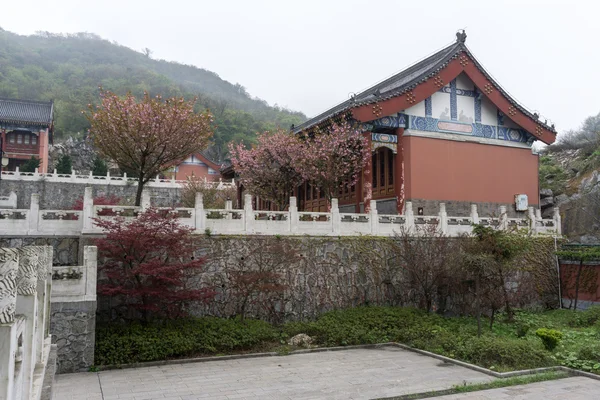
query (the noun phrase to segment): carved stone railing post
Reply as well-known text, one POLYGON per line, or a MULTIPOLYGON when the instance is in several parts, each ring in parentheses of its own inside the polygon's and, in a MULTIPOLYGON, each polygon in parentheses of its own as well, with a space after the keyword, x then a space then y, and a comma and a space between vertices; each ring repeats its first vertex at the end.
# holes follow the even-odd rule
POLYGON ((142 191, 141 202, 141 206, 143 211, 144 211, 151 207, 151 200, 150 193, 148 190, 144 190, 142 191))
POLYGON ((93 229, 94 208, 93 191, 92 187, 87 186, 84 191, 83 206, 82 219, 83 217, 83 233, 90 233, 93 229))
POLYGON ((88 301, 96 301, 96 297, 97 277, 97 255, 98 251, 96 246, 85 246, 83 259, 84 263, 84 267, 86 270, 86 280, 85 299, 88 301))
POLYGON ((201 232, 205 231, 206 225, 206 217, 204 209, 203 198, 203 194, 200 192, 196 192, 195 197, 195 227, 196 231, 201 232))
POLYGON ((245 232, 248 233, 254 233, 254 215, 252 205, 252 196, 249 194, 245 194, 244 199, 244 210, 245 232))
POLYGON ((341 218, 339 210, 338 199, 334 197, 331 201, 331 213, 332 229, 334 234, 339 234, 341 231, 341 218))
POLYGON ((16 282, 18 270, 18 252, 16 249, 6 248, 0 248, 0 324, 9 324, 13 322, 15 313, 17 290, 16 282))
POLYGON ((528 212, 527 216, 529 221, 529 229, 531 234, 534 235, 538 233, 536 216, 535 215, 535 211, 534 207, 528 207, 528 212))
POLYGON ((405 223, 406 233, 410 233, 414 232, 415 228, 415 223, 414 216, 413 205, 411 201, 407 201, 405 204, 405 223))
POLYGON ((23 332, 22 343, 23 350, 22 355, 23 380, 22 395, 22 399, 29 399, 31 395, 33 373, 35 366, 35 361, 37 353, 37 341, 35 336, 37 321, 38 306, 37 295, 39 254, 35 246, 28 246, 19 249, 19 267, 17 277, 17 295, 16 314, 21 315, 25 318, 25 327, 23 332))
POLYGON ((289 209, 290 231, 292 233, 298 233, 299 217, 297 205, 297 198, 293 195, 290 199, 289 209))
POLYGON ((45 246, 46 254, 46 258, 45 262, 46 262, 47 273, 48 279, 46 283, 46 291, 49 297, 48 299, 47 308, 48 318, 46 319, 44 329, 45 335, 47 338, 50 334, 50 298, 52 291, 52 271, 54 254, 54 250, 52 246, 45 246))
POLYGON ((15 314, 16 310, 17 290, 16 282, 18 271, 18 249, 0 248, 0 399, 9 399, 13 398, 15 389, 13 384, 13 380, 15 375, 15 357, 18 347, 16 332, 15 314))
POLYGON ((558 235, 562 235, 562 231, 561 222, 562 224, 561 218, 560 211, 559 207, 554 207, 553 212, 554 210, 553 219, 554 223, 557 236, 558 235))
POLYGON ((371 200, 370 203, 369 217, 370 221, 371 229, 371 234, 373 235, 377 235, 379 231, 379 221, 377 207, 377 201, 375 200, 371 200))
POLYGON ((499 228, 503 230, 506 230, 508 227, 508 222, 507 207, 505 206, 500 206, 500 217, 499 215, 500 223, 499 228))
MULTIPOLYGON (((231 211, 233 209, 232 204, 232 200, 227 199, 225 203, 225 210, 231 211)), ((227 213, 225 216, 226 219, 230 220, 232 219, 232 215, 231 213, 227 213)))
POLYGON ((471 215, 471 220, 472 224, 476 225, 480 223, 479 218, 477 206, 476 204, 471 204, 471 212, 470 217, 471 215))
POLYGON ((448 225, 446 207, 445 203, 440 203, 439 206, 440 206, 439 217, 438 230, 440 234, 442 234, 446 235, 448 232, 448 225))
POLYGON ((41 362, 45 348, 46 331, 45 328, 48 323, 49 315, 50 292, 49 290, 48 281, 51 280, 51 273, 48 268, 48 260, 49 254, 47 250, 47 246, 34 246, 38 254, 37 265, 38 276, 37 279, 37 295, 38 311, 37 316, 35 337, 37 350, 35 359, 37 363, 41 362))
POLYGON ((40 213, 39 194, 31 194, 30 207, 28 219, 29 227, 29 234, 32 235, 37 234, 39 226, 40 213))

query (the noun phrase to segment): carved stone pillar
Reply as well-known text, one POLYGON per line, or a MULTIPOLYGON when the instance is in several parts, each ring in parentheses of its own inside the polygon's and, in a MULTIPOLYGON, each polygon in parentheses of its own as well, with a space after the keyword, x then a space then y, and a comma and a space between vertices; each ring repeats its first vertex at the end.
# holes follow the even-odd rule
POLYGON ((37 353, 37 339, 36 334, 37 326, 38 304, 37 294, 38 278, 38 269, 41 254, 38 251, 39 246, 27 246, 19 249, 19 266, 17 276, 17 294, 16 313, 22 315, 25 319, 25 326, 23 332, 22 342, 23 346, 21 367, 24 374, 23 376, 22 397, 26 399, 31 397, 32 389, 32 378, 36 361, 37 353))
POLYGON ((18 261, 18 249, 0 248, 0 324, 8 324, 13 322, 16 308, 17 285, 18 261))
POLYGON ((51 275, 48 271, 48 258, 49 254, 47 250, 47 246, 32 246, 38 254, 37 261, 37 316, 35 336, 36 344, 36 355, 35 359, 37 364, 42 361, 45 348, 45 340, 46 336, 45 331, 46 321, 49 317, 49 306, 50 292, 47 284, 47 280, 51 280, 51 275))
POLYGON ((36 246, 28 246, 19 249, 19 265, 17 277, 17 294, 20 295, 29 296, 35 294, 37 290, 38 270, 38 263, 39 255, 36 250, 36 246))

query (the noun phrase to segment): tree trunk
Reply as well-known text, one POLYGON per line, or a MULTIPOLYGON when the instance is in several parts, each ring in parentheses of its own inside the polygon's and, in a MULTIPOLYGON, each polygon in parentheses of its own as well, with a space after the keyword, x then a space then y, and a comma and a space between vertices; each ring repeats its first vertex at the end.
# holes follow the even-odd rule
POLYGON ((477 333, 478 337, 481 337, 482 332, 481 323, 481 303, 480 299, 479 288, 480 284, 479 283, 480 280, 479 273, 476 277, 475 288, 476 302, 476 306, 477 328, 477 333))
POLYGON ((141 202, 142 194, 145 182, 144 181, 143 176, 141 173, 140 176, 138 179, 138 185, 137 189, 135 202, 135 206, 140 206, 141 204, 141 202))
POLYGON ((494 308, 492 308, 490 320, 490 327, 489 327, 491 331, 493 329, 493 325, 495 316, 496 309, 494 308))
POLYGON ((506 283, 503 276, 502 275, 502 269, 501 272, 501 279, 500 277, 502 289, 507 317, 507 321, 512 322, 514 321, 514 312, 511 307, 510 304, 508 292, 506 288, 506 283))
POLYGON ((579 292, 580 280, 581 275, 583 267, 583 260, 580 260, 580 262, 578 268, 576 279, 575 292, 574 307, 574 311, 578 310, 577 309, 579 292))

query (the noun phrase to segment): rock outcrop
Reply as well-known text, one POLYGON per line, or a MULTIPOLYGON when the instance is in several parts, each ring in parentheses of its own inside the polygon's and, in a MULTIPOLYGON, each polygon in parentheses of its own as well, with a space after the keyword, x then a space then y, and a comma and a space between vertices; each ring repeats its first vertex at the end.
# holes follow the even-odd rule
POLYGON ((50 166, 49 172, 52 172, 61 156, 67 154, 71 157, 73 169, 80 174, 87 174, 92 170, 94 159, 96 156, 96 151, 89 140, 85 138, 77 139, 70 137, 63 142, 52 145, 49 150, 50 166))

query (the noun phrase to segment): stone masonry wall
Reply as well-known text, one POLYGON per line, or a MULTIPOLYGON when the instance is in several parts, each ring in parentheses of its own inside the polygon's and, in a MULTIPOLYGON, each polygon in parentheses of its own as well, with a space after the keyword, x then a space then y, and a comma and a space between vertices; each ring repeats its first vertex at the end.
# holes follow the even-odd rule
POLYGON ((97 306, 95 301, 88 301, 84 302, 51 302, 51 317, 50 332, 52 335, 52 341, 57 347, 58 364, 57 369, 57 373, 81 372, 87 371, 89 367, 94 364, 94 353, 96 318, 96 308, 97 306))
MULTIPOLYGON (((74 202, 78 199, 83 198, 84 192, 86 185, 79 183, 72 183, 41 181, 2 180, 0 187, 0 196, 7 196, 12 191, 17 194, 17 208, 22 209, 29 209, 31 196, 34 192, 40 195, 40 209, 56 210, 57 209, 71 209, 74 202)), ((134 204, 137 187, 135 184, 121 186, 117 185, 92 184, 94 197, 105 196, 115 196, 121 198, 124 204, 134 204)), ((151 194, 153 205, 168 207, 178 205, 181 199, 180 192, 180 188, 148 188, 151 194)))

